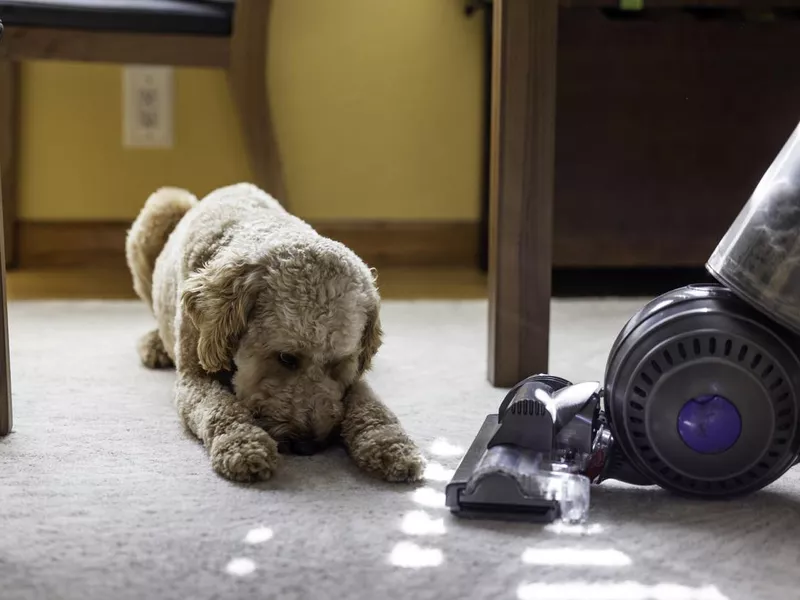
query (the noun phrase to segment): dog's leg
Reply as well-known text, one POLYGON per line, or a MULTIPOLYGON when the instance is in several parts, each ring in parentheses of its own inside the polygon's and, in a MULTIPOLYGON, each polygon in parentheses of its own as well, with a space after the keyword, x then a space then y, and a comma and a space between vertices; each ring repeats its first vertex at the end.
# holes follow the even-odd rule
POLYGON ((366 382, 362 380, 355 384, 349 393, 346 402, 346 412, 342 425, 342 437, 344 444, 357 466, 367 472, 389 481, 407 482, 420 480, 424 469, 424 461, 418 449, 404 431, 397 418, 376 396, 366 382))
POLYGON ((205 446, 209 453, 214 470, 227 479, 242 482, 268 480, 276 470, 279 458, 277 443, 262 429, 254 424, 252 414, 238 402, 234 395, 217 382, 211 379, 180 374, 176 386, 176 401, 179 414, 187 427, 205 446))
POLYGON ((151 369, 166 369, 174 367, 174 363, 167 353, 160 336, 157 330, 152 330, 140 338, 137 345, 138 352, 143 365, 151 369))

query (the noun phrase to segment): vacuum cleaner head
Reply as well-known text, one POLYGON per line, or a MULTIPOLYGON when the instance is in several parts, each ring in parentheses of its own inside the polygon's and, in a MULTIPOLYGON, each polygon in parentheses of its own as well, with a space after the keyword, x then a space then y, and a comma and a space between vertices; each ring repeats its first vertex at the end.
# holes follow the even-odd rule
POLYGON ((603 385, 596 382, 574 384, 550 375, 538 375, 522 381, 509 392, 495 415, 489 415, 446 489, 446 503, 457 516, 577 522, 587 519, 591 485, 614 479, 635 485, 656 485, 676 493, 700 498, 725 498, 750 493, 769 485, 800 461, 800 187, 800 132, 797 128, 710 259, 707 267, 719 284, 690 285, 667 293, 649 302, 628 321, 610 349, 603 385))
POLYGON ((574 521, 584 520, 588 511, 590 478, 585 474, 592 457, 593 439, 596 435, 599 411, 600 384, 592 382, 572 385, 565 380, 546 375, 528 378, 509 392, 497 413, 488 416, 446 490, 446 502, 453 512, 466 517, 489 517, 503 519, 519 519, 548 522, 558 518, 574 521))

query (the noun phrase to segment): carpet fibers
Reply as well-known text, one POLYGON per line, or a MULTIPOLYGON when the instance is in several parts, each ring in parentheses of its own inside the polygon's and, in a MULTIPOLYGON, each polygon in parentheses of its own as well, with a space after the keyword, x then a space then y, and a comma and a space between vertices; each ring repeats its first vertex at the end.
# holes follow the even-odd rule
MULTIPOLYGON (((795 472, 751 498, 711 503, 682 500, 657 489, 606 484, 594 490, 590 523, 578 528, 458 521, 442 508, 445 483, 488 412, 495 411, 503 394, 485 382, 486 303, 470 302, 388 302, 383 312, 387 337, 370 378, 431 460, 427 481, 418 486, 388 485, 361 475, 337 449, 315 457, 287 457, 275 480, 254 486, 233 485, 212 474, 204 449, 182 431, 171 403, 172 372, 150 372, 139 366, 133 347, 137 337, 152 325, 142 306, 129 302, 13 303, 10 309, 16 432, 0 441, 0 600, 51 600, 372 599, 663 600, 749 600, 796 597, 800 575, 800 478, 795 472)), ((551 371, 571 379, 601 379, 609 344, 640 301, 579 300, 554 303, 551 371)))

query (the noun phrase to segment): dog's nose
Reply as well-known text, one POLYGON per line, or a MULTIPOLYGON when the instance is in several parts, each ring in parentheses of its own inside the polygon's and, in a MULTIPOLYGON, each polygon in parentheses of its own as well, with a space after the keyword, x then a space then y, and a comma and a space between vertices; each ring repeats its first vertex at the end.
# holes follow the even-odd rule
POLYGON ((312 455, 316 453, 320 450, 320 444, 313 440, 301 439, 295 439, 290 442, 291 449, 294 454, 306 456, 312 455))

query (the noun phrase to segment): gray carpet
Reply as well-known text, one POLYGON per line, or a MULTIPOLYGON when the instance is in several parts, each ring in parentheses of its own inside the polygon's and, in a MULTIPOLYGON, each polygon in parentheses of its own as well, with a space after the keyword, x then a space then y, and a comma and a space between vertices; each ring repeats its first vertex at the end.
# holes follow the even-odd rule
MULTIPOLYGON (((594 490, 591 522, 581 529, 456 521, 442 507, 444 483, 487 412, 495 410, 503 394, 485 381, 486 305, 482 302, 387 303, 384 312, 387 339, 371 379, 434 462, 429 481, 415 488, 383 484, 361 476, 338 450, 312 458, 292 457, 274 482, 253 487, 231 485, 212 474, 203 449, 182 432, 171 405, 172 374, 140 369, 133 349, 134 339, 151 325, 138 303, 17 303, 10 307, 17 431, 0 442, 0 598, 62 600, 162 599, 189 600, 272 598, 280 600, 353 598, 573 600, 748 600, 797 597, 800 580, 800 480, 796 472, 746 500, 711 504, 677 499, 660 490, 611 485, 594 490)), ((576 301, 555 303, 552 371, 572 379, 601 378, 609 344, 639 301, 576 301)))

